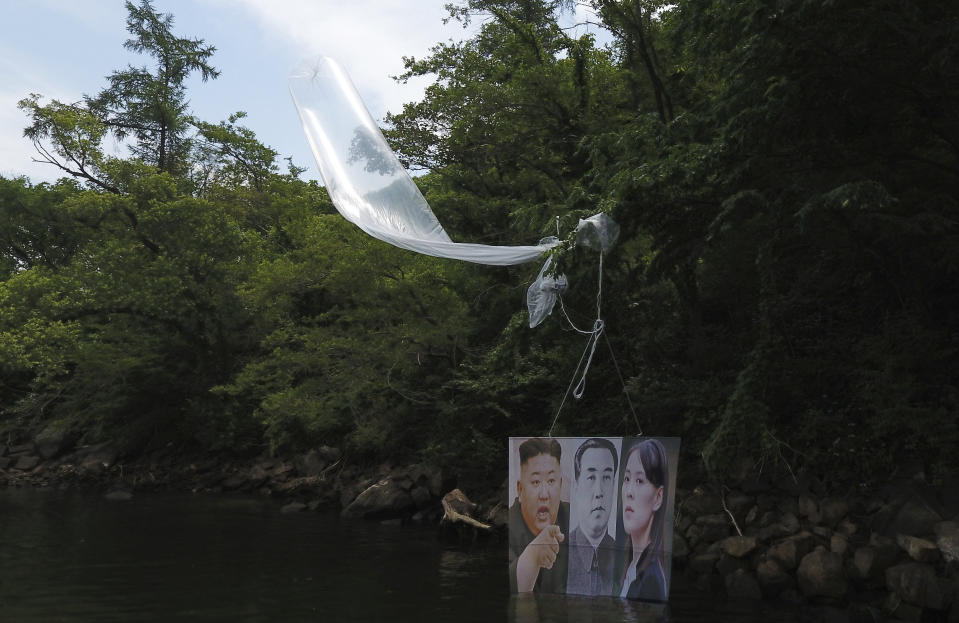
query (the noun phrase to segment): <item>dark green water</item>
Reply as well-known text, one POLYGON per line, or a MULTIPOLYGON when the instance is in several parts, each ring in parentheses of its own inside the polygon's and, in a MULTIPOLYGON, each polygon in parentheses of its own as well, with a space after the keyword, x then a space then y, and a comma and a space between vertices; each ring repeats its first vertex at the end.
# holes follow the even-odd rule
POLYGON ((7 623, 72 621, 81 622, 204 621, 256 622, 309 621, 469 622, 510 621, 525 623, 568 621, 597 623, 629 621, 795 621, 792 613, 774 605, 725 603, 675 585, 669 607, 605 598, 511 596, 507 589, 505 543, 491 546, 448 543, 438 539, 434 528, 384 526, 371 522, 342 522, 337 516, 312 513, 280 514, 275 502, 258 498, 141 494, 126 502, 113 502, 94 495, 48 490, 0 489, 0 621, 7 623))

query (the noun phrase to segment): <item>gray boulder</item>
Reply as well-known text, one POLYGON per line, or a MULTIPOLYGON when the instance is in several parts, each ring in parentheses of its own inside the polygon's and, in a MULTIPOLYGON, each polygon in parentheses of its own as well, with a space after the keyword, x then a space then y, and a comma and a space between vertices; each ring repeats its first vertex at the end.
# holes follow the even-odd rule
POLYGON ((878 531, 887 536, 894 537, 898 534, 904 534, 916 536, 925 536, 933 534, 935 525, 943 520, 939 513, 923 500, 919 494, 914 494, 903 502, 898 508, 892 511, 890 520, 883 525, 877 525, 878 531))
POLYGON ((322 456, 318 449, 314 448, 302 455, 297 456, 294 460, 293 465, 298 475, 307 477, 314 476, 319 476, 329 464, 329 461, 322 456))
POLYGON ((730 527, 730 521, 728 516, 724 514, 711 514, 697 517, 696 523, 702 530, 700 538, 707 543, 715 543, 725 538, 729 535, 730 527))
POLYGON ((836 533, 831 535, 830 540, 830 550, 841 557, 845 557, 849 549, 849 539, 844 535, 836 533))
POLYGON ((430 506, 433 499, 427 487, 416 485, 410 489, 410 495, 417 509, 422 510, 430 506))
POLYGON ((292 502, 284 505, 280 508, 280 513, 285 514, 297 513, 307 509, 308 505, 303 503, 297 502, 292 502))
POLYGON ((813 549, 815 542, 813 536, 809 533, 804 531, 775 543, 767 549, 766 556, 778 562, 785 570, 790 571, 796 569, 800 561, 813 549))
POLYGON ((84 469, 94 471, 110 468, 116 462, 118 455, 117 448, 108 442, 82 447, 77 450, 74 456, 74 460, 84 469))
POLYGON ((815 524, 819 522, 821 518, 819 506, 818 502, 809 495, 801 495, 798 499, 798 511, 800 516, 805 517, 811 522, 815 524))
POLYGON ((697 488, 689 495, 684 498, 681 504, 681 508, 682 512, 698 517, 702 515, 718 513, 722 510, 722 503, 718 495, 700 488, 697 488))
POLYGON ((760 585, 767 594, 773 595, 777 595, 783 590, 792 584, 792 576, 785 570, 773 559, 766 558, 760 561, 756 570, 756 576, 760 585))
POLYGON ((43 460, 48 460, 56 457, 72 448, 78 437, 67 425, 61 422, 53 422, 44 428, 34 439, 34 444, 37 452, 43 460))
POLYGON ((889 567, 895 563, 899 555, 899 550, 895 545, 874 540, 871 544, 856 548, 852 560, 852 566, 860 579, 867 580, 878 577, 889 567))
POLYGON ((721 551, 730 556, 736 558, 742 558, 749 555, 757 549, 757 540, 755 537, 743 536, 732 536, 720 541, 720 547, 721 551))
POLYGON ((949 606, 948 596, 948 586, 937 577, 933 566, 924 563, 910 562, 891 567, 886 570, 886 587, 905 601, 918 606, 935 610, 942 610, 949 606))
POLYGON ((29 455, 20 455, 17 459, 13 466, 14 469, 22 471, 28 471, 34 469, 39 464, 40 460, 39 456, 29 455))
POLYGON ((916 537, 899 534, 896 539, 897 544, 915 561, 925 563, 934 563, 940 558, 940 551, 936 544, 930 541, 916 537))
POLYGON ((846 500, 839 498, 826 498, 820 505, 821 522, 834 529, 846 516, 849 512, 849 505, 846 500))
POLYGON ((936 524, 934 528, 936 536, 936 544, 944 560, 951 563, 959 560, 959 522, 951 521, 944 521, 936 524))
POLYGON ((342 517, 349 518, 381 519, 397 517, 415 511, 415 503, 409 491, 392 479, 386 478, 370 486, 360 493, 342 512, 342 517))
POLYGON ((847 593, 847 583, 843 571, 843 563, 841 557, 822 548, 818 548, 802 558, 797 573, 798 584, 802 592, 808 597, 818 597, 841 598, 847 593))

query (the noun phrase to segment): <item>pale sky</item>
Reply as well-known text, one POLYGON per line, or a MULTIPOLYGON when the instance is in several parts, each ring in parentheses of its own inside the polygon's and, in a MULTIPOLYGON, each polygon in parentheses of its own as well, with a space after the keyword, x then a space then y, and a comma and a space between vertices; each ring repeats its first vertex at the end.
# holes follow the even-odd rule
MULTIPOLYGON (((203 84, 198 78, 191 80, 188 95, 193 115, 216 124, 240 109, 249 114, 241 123, 254 131, 260 141, 278 151, 280 158, 291 156, 297 165, 309 168, 303 177, 317 179, 316 169, 288 91, 287 75, 302 59, 322 54, 335 58, 348 71, 374 118, 381 122, 387 112, 399 112, 405 102, 419 100, 428 83, 424 78, 402 86, 390 78, 403 72, 402 56, 425 57, 435 43, 468 38, 473 33, 454 20, 443 23, 448 14, 444 6, 454 0, 153 0, 155 10, 175 15, 173 33, 182 37, 198 37, 217 47, 211 63, 222 72, 219 78, 203 84)), ((79 101, 84 94, 94 95, 106 85, 106 75, 129 64, 152 67, 152 58, 124 50, 126 13, 123 0, 0 0, 0 176, 27 175, 34 183, 54 180, 61 175, 55 167, 30 161, 37 153, 22 133, 29 120, 15 103, 32 92, 65 102, 79 101)))

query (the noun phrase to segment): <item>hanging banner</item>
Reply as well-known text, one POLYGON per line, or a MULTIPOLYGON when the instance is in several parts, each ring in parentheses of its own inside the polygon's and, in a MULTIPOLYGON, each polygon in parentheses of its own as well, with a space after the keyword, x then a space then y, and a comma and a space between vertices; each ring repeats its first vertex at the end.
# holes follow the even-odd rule
POLYGON ((659 602, 668 601, 671 568, 676 476, 680 438, 626 437, 595 437, 591 438, 509 438, 509 578, 511 591, 611 596, 659 602))

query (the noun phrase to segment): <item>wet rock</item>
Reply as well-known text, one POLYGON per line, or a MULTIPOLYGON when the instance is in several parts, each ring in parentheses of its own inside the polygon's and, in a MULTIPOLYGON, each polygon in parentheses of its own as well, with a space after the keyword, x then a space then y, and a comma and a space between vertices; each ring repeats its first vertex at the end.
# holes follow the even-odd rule
POLYGON ((823 541, 828 542, 831 538, 833 533, 831 529, 825 526, 818 525, 812 527, 812 533, 817 536, 823 541))
POLYGON ((731 536, 720 542, 720 548, 722 552, 734 558, 742 558, 749 555, 757 549, 757 540, 755 537, 741 536, 731 536))
POLYGON ((77 449, 74 455, 74 460, 84 469, 94 471, 98 471, 102 469, 108 469, 113 466, 116 461, 118 456, 118 452, 115 446, 108 442, 83 447, 77 449))
POLYGON ((846 500, 839 498, 826 498, 820 505, 821 520, 823 524, 831 528, 835 528, 846 516, 849 512, 849 505, 846 500))
POLYGON ((803 532, 777 542, 770 546, 766 552, 766 556, 778 562, 785 570, 790 571, 796 569, 799 563, 812 549, 814 545, 814 540, 811 534, 807 532, 803 532))
POLYGON ((682 501, 682 512, 698 517, 705 515, 718 513, 722 511, 722 504, 718 495, 707 491, 701 488, 697 488, 688 496, 682 501))
POLYGON ((43 460, 48 460, 54 458, 71 449, 78 437, 77 434, 70 430, 68 426, 61 422, 53 422, 46 427, 38 434, 34 440, 34 444, 37 452, 43 460))
POLYGON ((899 534, 896 539, 897 544, 907 553, 912 560, 923 563, 934 563, 939 559, 940 555, 939 549, 936 544, 930 541, 916 537, 899 534))
POLYGON ((411 512, 415 509, 415 504, 409 492, 390 478, 386 478, 370 486, 356 497, 342 512, 342 516, 346 518, 357 518, 378 519, 395 517, 411 512))
POLYGON ((275 481, 282 481, 287 479, 290 475, 294 473, 294 468, 292 464, 288 462, 281 462, 267 471, 268 478, 275 481))
POLYGON ((900 596, 894 593, 888 593, 888 596, 884 603, 883 610, 891 615, 887 620, 902 621, 913 623, 920 623, 922 619, 922 608, 909 603, 904 602, 900 596))
POLYGON ((935 525, 943 520, 939 513, 923 500, 920 495, 916 494, 904 501, 894 513, 888 522, 880 521, 883 525, 877 525, 877 532, 887 536, 894 537, 898 534, 904 534, 918 536, 925 536, 934 534, 935 525))
POLYGON ((732 491, 726 495, 725 499, 726 505, 730 512, 739 520, 743 520, 749 510, 754 504, 755 498, 740 491, 732 491))
POLYGON ((40 457, 33 455, 21 455, 17 457, 16 461, 13 465, 13 469, 24 471, 28 471, 34 469, 40 462, 40 457))
POLYGON ((264 461, 256 463, 249 471, 247 477, 247 484, 251 487, 257 487, 263 484, 269 479, 270 475, 269 470, 273 469, 275 463, 272 461, 264 461))
POLYGON ((672 558, 675 559, 683 560, 687 558, 690 552, 689 546, 684 537, 680 534, 675 534, 673 540, 672 558))
POLYGON ((822 548, 818 548, 802 558, 797 573, 797 578, 800 589, 808 597, 819 597, 840 598, 844 596, 847 590, 847 583, 843 573, 843 566, 841 557, 822 548))
POLYGON ((110 491, 104 495, 104 498, 111 501, 128 501, 132 499, 133 495, 131 491, 122 488, 118 488, 110 491))
POLYGON ((304 454, 300 455, 293 460, 293 466, 296 470, 296 473, 302 476, 319 476, 330 462, 321 456, 319 450, 313 448, 304 454))
POLYGON ((923 563, 911 562, 887 568, 885 575, 887 588, 907 602, 926 609, 941 610, 949 606, 947 599, 948 588, 936 575, 934 568, 930 565, 923 563))
POLYGON ((14 463, 14 459, 11 457, 4 457, 0 456, 0 470, 6 469, 14 463))
POLYGON ((417 509, 421 510, 427 507, 431 504, 433 498, 430 494, 429 490, 425 487, 417 485, 410 489, 410 494, 417 509))
POLYGON ((729 535, 730 527, 730 521, 727 515, 723 514, 712 514, 697 517, 696 524, 702 528, 701 539, 706 542, 711 543, 719 541, 725 538, 729 535))
POLYGON ((842 519, 836 527, 836 531, 848 537, 856 534, 858 530, 857 524, 852 521, 848 519, 842 519))
POLYGON ((308 505, 303 503, 297 502, 291 502, 281 507, 279 511, 283 514, 286 514, 302 512, 308 508, 308 505))
POLYGON ((830 551, 842 557, 845 557, 849 549, 849 542, 847 537, 838 533, 832 535, 830 539, 830 551))
POLYGON ((724 580, 728 597, 732 599, 739 599, 758 600, 762 599, 762 592, 756 578, 750 573, 743 569, 738 569, 733 572, 725 576, 724 580))
POLYGON ((860 579, 867 580, 879 577, 889 567, 895 563, 898 557, 898 548, 891 544, 887 545, 874 543, 860 547, 854 552, 852 563, 853 568, 860 579))
POLYGON ((753 505, 747 513, 745 519, 745 523, 751 526, 757 523, 760 515, 759 506, 753 505))
POLYGON ((27 454, 32 454, 34 451, 34 447, 32 443, 25 444, 20 444, 8 447, 8 456, 17 456, 27 454))
POLYGON ((792 576, 784 569, 779 564, 776 560, 767 558, 768 559, 761 560, 757 566, 756 573, 757 580, 764 591, 768 594, 773 596, 777 595, 792 584, 792 576))
POLYGON ((222 488, 226 490, 234 490, 239 489, 248 483, 248 476, 243 472, 237 472, 228 476, 219 483, 222 488))
POLYGON ((944 560, 951 563, 959 561, 959 522, 951 521, 944 521, 936 524, 934 530, 936 537, 936 544, 944 560))
POLYGON ((719 560, 721 556, 718 552, 708 551, 701 554, 696 555, 691 558, 689 564, 690 569, 699 574, 707 574, 711 573, 719 560))
POLYGON ((798 497, 798 512, 800 517, 804 517, 814 524, 819 522, 821 517, 819 507, 819 505, 815 499, 808 495, 803 495, 798 497))

